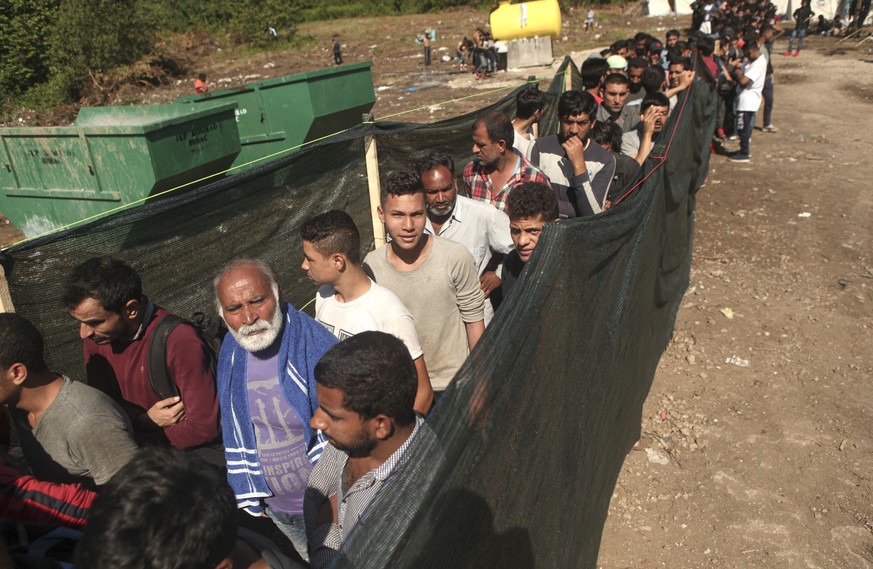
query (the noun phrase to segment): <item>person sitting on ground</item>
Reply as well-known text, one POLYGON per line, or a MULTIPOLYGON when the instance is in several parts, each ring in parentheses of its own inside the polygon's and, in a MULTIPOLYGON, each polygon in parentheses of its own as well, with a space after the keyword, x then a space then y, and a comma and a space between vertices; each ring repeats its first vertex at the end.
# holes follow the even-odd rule
POLYGON ((46 482, 79 483, 91 489, 104 484, 138 452, 130 423, 119 406, 107 396, 94 388, 49 370, 44 359, 42 336, 32 323, 16 313, 2 313, 0 317, 0 403, 9 404, 12 418, 17 429, 24 456, 36 477, 46 482))
POLYGON ((656 93, 646 97, 641 105, 642 119, 636 129, 623 134, 621 152, 626 155, 636 160, 639 165, 643 164, 653 148, 654 140, 662 131, 669 112, 669 101, 664 93, 656 93))
POLYGON ((195 94, 204 94, 208 91, 207 80, 206 74, 200 73, 197 78, 194 82, 195 94))
POLYGON ((415 408, 418 413, 427 415, 433 402, 433 393, 414 319, 408 310, 392 291, 372 281, 362 268, 360 254, 360 237, 357 227, 349 214, 340 210, 332 210, 309 219, 301 226, 300 233, 303 243, 303 269, 311 280, 319 286, 316 297, 316 320, 341 341, 364 331, 375 330, 389 333, 401 339, 408 349, 416 367, 418 382, 415 408))
POLYGON ((463 245, 446 239, 427 235, 424 230, 427 218, 424 189, 419 176, 413 172, 400 171, 389 173, 383 185, 378 213, 392 241, 367 254, 365 264, 375 281, 393 291, 413 315, 434 391, 439 393, 444 390, 484 332, 484 298, 471 254, 463 245))
POLYGON ((474 160, 467 164, 464 171, 464 182, 466 194, 473 199, 489 203, 503 211, 505 202, 513 187, 525 181, 536 181, 548 184, 547 176, 512 148, 515 133, 512 124, 506 115, 495 110, 484 114, 473 123, 472 133, 474 160))
POLYGON ((629 84, 629 93, 625 105, 635 106, 640 104, 645 95, 645 91, 642 84, 642 76, 644 71, 647 66, 647 62, 642 57, 634 57, 628 60, 628 68, 627 68, 629 84))
POLYGON ((750 144, 757 111, 761 104, 763 90, 766 78, 767 62, 760 49, 757 34, 749 34, 744 39, 744 62, 737 59, 730 62, 731 75, 737 83, 737 99, 736 103, 737 119, 737 130, 740 140, 740 150, 728 157, 731 162, 750 162, 750 144))
POLYGON ((304 313, 281 301, 281 292, 275 272, 267 263, 255 259, 236 259, 226 264, 213 281, 216 310, 229 328, 219 355, 217 381, 220 403, 228 481, 236 496, 237 506, 255 517, 268 515, 304 560, 308 559, 303 513, 303 497, 308 477, 326 443, 324 437, 310 427, 309 422, 317 403, 313 371, 318 359, 338 340, 321 325, 304 313))
POLYGON ((544 94, 534 85, 520 91, 516 97, 516 117, 512 122, 514 133, 513 148, 520 154, 529 160, 531 148, 537 136, 534 130, 540 119, 545 102, 544 94))
POLYGON ((600 94, 603 84, 603 80, 607 74, 609 69, 609 65, 604 59, 598 58, 589 58, 584 61, 581 68, 581 78, 584 90, 593 96, 599 105, 603 100, 600 94))
POLYGON ((494 314, 490 294, 500 287, 500 279, 495 271, 505 254, 512 250, 512 242, 509 232, 509 220, 505 213, 487 204, 459 195, 454 173, 454 162, 449 155, 432 154, 416 162, 416 170, 424 187, 427 204, 427 217, 424 234, 435 235, 460 243, 466 247, 473 257, 481 288, 485 298, 485 327, 489 324, 494 314))
POLYGON ((621 153, 621 147, 623 133, 616 123, 597 121, 592 127, 590 137, 598 144, 610 153, 616 160, 616 169, 607 200, 611 205, 617 202, 631 183, 637 180, 640 170, 640 164, 633 158, 621 153))
POLYGON ((220 473, 202 460, 175 450, 152 447, 144 450, 141 456, 123 468, 101 491, 94 503, 88 524, 75 553, 75 566, 91 569, 145 568, 212 569, 303 569, 281 553, 264 537, 239 529, 233 493, 220 473))
POLYGON ((214 354, 193 325, 185 323, 160 331, 166 324, 164 320, 177 319, 168 310, 156 305, 143 294, 140 276, 125 261, 105 256, 88 259, 74 268, 64 282, 63 303, 80 325, 80 335, 83 340, 87 383, 114 398, 127 413, 139 443, 166 445, 181 449, 200 447, 217 442, 220 437, 214 366, 214 354), (149 365, 153 338, 158 345, 160 336, 167 333, 164 351, 165 368, 178 391, 178 395, 159 394, 153 382, 155 373, 149 365))
POLYGON ((627 99, 630 92, 629 80, 625 75, 617 73, 610 73, 604 80, 601 93, 603 100, 597 111, 596 120, 604 122, 616 122, 624 133, 636 127, 640 120, 639 107, 626 105, 627 99))
POLYGON ((335 346, 322 357, 315 369, 319 403, 311 421, 312 427, 321 430, 330 442, 310 477, 305 500, 306 527, 311 549, 312 569, 322 569, 330 564, 346 537, 353 531, 374 498, 384 499, 407 462, 414 447, 434 437, 421 416, 416 416, 413 407, 416 389, 415 369, 402 342, 389 334, 372 331, 359 334, 335 346))
POLYGON ((566 91, 561 95, 558 105, 558 114, 561 133, 538 139, 532 151, 533 162, 541 167, 549 178, 558 202, 561 217, 579 217, 597 214, 605 210, 607 198, 616 167, 615 159, 597 144, 590 144, 589 131, 595 120, 598 104, 588 92, 566 91))
POLYGON ((559 216, 558 203, 553 192, 543 184, 527 183, 518 187, 518 195, 512 196, 507 204, 514 250, 508 254, 504 260, 502 268, 504 294, 508 295, 530 258, 537 245, 545 224, 556 221, 559 216))

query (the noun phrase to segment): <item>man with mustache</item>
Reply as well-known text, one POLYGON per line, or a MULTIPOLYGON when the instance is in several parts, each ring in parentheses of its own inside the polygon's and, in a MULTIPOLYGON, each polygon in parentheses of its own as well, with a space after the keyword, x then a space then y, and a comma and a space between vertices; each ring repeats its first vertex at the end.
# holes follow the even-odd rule
POLYGON ((228 481, 235 494, 238 507, 255 516, 267 514, 287 537, 304 560, 308 560, 306 536, 303 520, 303 498, 308 478, 326 443, 324 437, 309 424, 318 405, 313 371, 318 360, 338 340, 319 323, 281 300, 277 277, 272 268, 261 260, 237 259, 226 265, 213 282, 217 311, 229 328, 230 334, 224 339, 218 361, 217 379, 228 481))
POLYGON ((596 121, 607 122, 613 122, 619 125, 623 132, 627 132, 636 127, 640 120, 639 107, 626 105, 630 90, 630 83, 628 77, 620 73, 610 73, 604 80, 601 92, 603 101, 599 106, 596 116, 596 121))
POLYGON ((560 122, 560 133, 538 139, 532 151, 532 162, 541 168, 548 177, 557 199, 561 218, 595 215, 608 208, 607 197, 616 167, 615 158, 597 144, 590 144, 589 132, 594 123, 598 105, 589 93, 570 90, 562 93, 558 105, 558 115, 560 122))
MULTIPOLYGON (((505 213, 487 204, 459 195, 455 177, 454 162, 450 156, 434 153, 418 161, 416 169, 424 187, 427 206, 427 218, 425 224, 425 234, 439 236, 464 245, 472 255, 483 294, 487 300, 493 291, 499 287, 501 282, 495 271, 505 254, 512 250, 512 242, 509 232, 509 220, 505 213)), ((490 302, 485 301, 485 325, 487 326, 493 316, 493 308, 490 302)))
POLYGON ((505 202, 513 187, 525 181, 536 181, 548 184, 546 176, 513 148, 515 132, 511 122, 505 114, 492 110, 478 118, 473 124, 472 133, 474 160, 467 164, 464 171, 464 182, 466 194, 473 199, 490 204, 503 211, 505 202))
POLYGON ((211 352, 195 328, 187 323, 173 327, 166 339, 166 369, 179 390, 179 396, 161 398, 153 387, 149 370, 150 345, 160 323, 173 315, 143 295, 141 278, 126 262, 107 256, 90 258, 74 268, 65 280, 62 301, 80 325, 80 336, 83 340, 87 383, 108 394, 127 412, 139 443, 168 445, 181 449, 200 447, 216 441, 219 436, 218 406, 211 352))

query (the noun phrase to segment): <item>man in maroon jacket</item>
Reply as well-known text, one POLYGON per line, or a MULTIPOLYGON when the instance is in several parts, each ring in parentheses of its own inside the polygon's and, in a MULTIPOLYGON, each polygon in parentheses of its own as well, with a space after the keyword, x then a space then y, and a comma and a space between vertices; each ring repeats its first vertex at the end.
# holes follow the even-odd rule
POLYGON ((149 346, 158 324, 170 313, 143 296, 140 277, 130 266, 120 260, 105 256, 92 258, 75 267, 64 283, 63 302, 80 325, 80 336, 84 341, 84 354, 88 384, 102 390, 118 401, 128 414, 139 443, 171 445, 182 450, 215 442, 219 436, 218 406, 214 373, 210 366, 211 354, 196 329, 192 325, 181 324, 172 329, 166 341, 166 366, 181 395, 162 399, 152 386, 148 369, 149 346))

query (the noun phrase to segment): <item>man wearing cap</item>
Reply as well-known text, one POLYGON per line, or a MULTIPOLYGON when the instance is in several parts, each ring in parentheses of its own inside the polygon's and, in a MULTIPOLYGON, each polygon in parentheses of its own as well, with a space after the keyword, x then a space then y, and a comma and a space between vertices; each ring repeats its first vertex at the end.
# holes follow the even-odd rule
POLYGON ((640 111, 638 106, 627 107, 626 103, 630 90, 630 84, 628 78, 620 73, 611 73, 605 78, 601 93, 603 100, 597 111, 596 120, 606 122, 614 122, 619 125, 623 132, 627 132, 633 129, 640 121, 640 111))
POLYGON ((626 75, 627 71, 627 60, 623 56, 619 55, 610 55, 606 60, 609 67, 608 73, 620 73, 626 75))

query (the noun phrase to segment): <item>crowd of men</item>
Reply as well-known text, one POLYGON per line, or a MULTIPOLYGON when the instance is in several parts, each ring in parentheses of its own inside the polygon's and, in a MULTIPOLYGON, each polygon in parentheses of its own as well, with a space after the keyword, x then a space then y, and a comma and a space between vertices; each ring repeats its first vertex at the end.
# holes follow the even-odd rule
MULTIPOLYGON (((378 214, 390 241, 362 257, 359 229, 349 214, 336 209, 316 215, 300 226, 302 269, 317 288, 314 318, 284 301, 277 272, 259 259, 231 259, 215 276, 211 290, 216 312, 228 329, 218 351, 204 330, 176 316, 145 295, 139 274, 122 259, 95 256, 73 267, 65 281, 61 301, 79 328, 87 377, 71 379, 47 368, 40 331, 17 314, 0 314, 0 401, 7 404, 33 476, 22 476, 0 463, 0 482, 10 489, 1 514, 80 529, 88 523, 76 555, 83 568, 125 567, 150 556, 155 566, 202 567, 296 567, 295 562, 261 537, 239 527, 237 511, 272 520, 302 560, 319 569, 328 565, 377 493, 385 492, 417 442, 433 436, 425 419, 499 310, 513 301, 512 289, 531 260, 546 225, 570 218, 598 215, 618 204, 632 185, 683 90, 697 82, 693 61, 699 58, 718 81, 724 112, 716 137, 740 136, 740 150, 732 160, 748 161, 752 126, 770 73, 769 54, 779 31, 764 17, 753 30, 742 27, 742 40, 720 26, 719 51, 711 35, 697 34, 694 48, 671 29, 663 42, 644 33, 618 42, 582 63, 583 89, 564 92, 557 103, 558 134, 537 133, 546 98, 534 87, 518 93, 515 118, 491 111, 474 120, 471 133, 472 160, 460 169, 449 155, 432 153, 383 179, 378 214), (725 96, 720 86, 732 82, 733 97, 725 96), (728 131, 727 116, 735 117, 736 126, 728 131), (159 548, 141 536, 161 541, 159 548)), ((740 10, 766 16, 770 10, 762 3, 740 10)), ((765 106, 765 127, 773 128, 765 106)))

